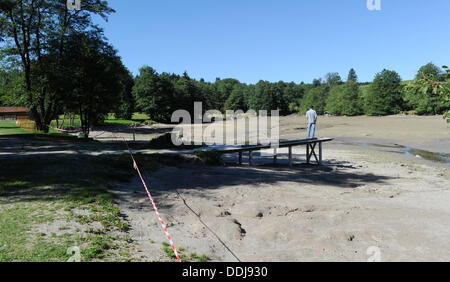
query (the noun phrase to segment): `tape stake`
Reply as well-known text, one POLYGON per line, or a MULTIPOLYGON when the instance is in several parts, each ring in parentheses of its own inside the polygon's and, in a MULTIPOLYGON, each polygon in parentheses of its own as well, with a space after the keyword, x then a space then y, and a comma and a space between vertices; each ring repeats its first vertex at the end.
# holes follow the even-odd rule
POLYGON ((178 262, 181 262, 181 259, 178 253, 174 244, 171 236, 167 227, 167 225, 162 218, 160 214, 156 204, 148 188, 137 164, 133 159, 133 167, 138 173, 146 192, 155 212, 159 222, 170 244, 176 258, 178 262))

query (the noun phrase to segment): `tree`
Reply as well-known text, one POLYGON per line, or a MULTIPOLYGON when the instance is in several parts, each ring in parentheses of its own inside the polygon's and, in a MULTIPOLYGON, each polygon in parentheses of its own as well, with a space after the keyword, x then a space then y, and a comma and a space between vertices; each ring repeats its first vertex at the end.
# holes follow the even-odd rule
POLYGON ((443 72, 441 68, 430 62, 419 69, 415 79, 417 80, 429 78, 432 78, 438 81, 442 81, 443 79, 443 72))
POLYGON ((118 101, 114 109, 114 113, 116 118, 120 118, 128 120, 132 119, 133 114, 135 109, 135 103, 132 91, 134 84, 134 80, 131 74, 128 70, 123 69, 123 72, 119 74, 121 77, 120 83, 123 85, 119 88, 123 90, 120 93, 118 101))
POLYGON ((174 110, 175 95, 175 91, 170 75, 166 74, 159 75, 154 69, 148 66, 144 66, 139 70, 139 74, 135 79, 134 85, 132 91, 136 104, 137 109, 149 115, 152 120, 163 122, 170 122, 171 116, 174 110))
POLYGON ((314 87, 317 87, 322 85, 322 79, 320 78, 318 79, 314 79, 312 83, 313 88, 314 87))
POLYGON ((369 115, 386 115, 399 113, 403 108, 403 88, 401 84, 401 78, 397 72, 384 69, 384 70, 376 75, 374 81, 370 86, 365 100, 365 112, 369 115))
POLYGON ((236 84, 234 88, 227 100, 225 104, 225 110, 231 110, 236 111, 238 110, 247 111, 247 106, 245 94, 245 90, 246 86, 242 84, 236 84))
POLYGON ((442 69, 431 63, 430 63, 420 68, 416 76, 416 79, 405 87, 405 100, 408 106, 419 114, 438 114, 447 113, 450 108, 450 87, 447 74, 442 71, 442 69))
MULTIPOLYGON (((129 72, 122 63, 115 49, 101 38, 98 33, 94 32, 89 34, 74 34, 67 39, 67 51, 62 58, 63 66, 58 65, 62 71, 62 75, 56 75, 51 71, 52 76, 50 85, 49 93, 56 93, 60 91, 65 94, 64 101, 68 109, 79 114, 81 122, 81 126, 86 138, 89 136, 90 128, 95 124, 103 119, 105 115, 109 113, 116 108, 117 103, 128 89, 129 85, 129 72)), ((49 61, 52 61, 51 56, 49 61)))
POLYGON ((355 70, 352 68, 351 68, 348 75, 347 80, 347 82, 354 81, 352 82, 356 82, 358 81, 358 77, 355 70))
POLYGON ((283 86, 280 84, 273 84, 267 81, 259 81, 254 88, 253 95, 249 97, 249 107, 250 109, 258 112, 263 110, 268 111, 268 115, 273 110, 279 110, 282 102, 283 90, 283 86))
POLYGON ((360 100, 360 92, 358 83, 350 79, 348 82, 343 85, 334 86, 330 91, 330 93, 327 99, 326 112, 337 115, 342 115, 353 116, 361 114, 362 112, 360 100))
POLYGON ((48 83, 52 83, 44 76, 49 74, 48 67, 43 61, 50 62, 55 72, 59 72, 67 46, 68 38, 74 34, 93 32, 101 33, 100 29, 93 22, 91 15, 95 14, 105 18, 115 10, 108 7, 107 2, 102 0, 83 0, 83 11, 69 11, 66 5, 66 1, 56 0, 22 0, 18 1, 2 0, 0 6, 0 39, 5 40, 4 47, 11 56, 17 56, 21 61, 23 77, 23 84, 27 106, 35 120, 37 129, 47 133, 51 120, 55 117, 62 106, 57 103, 63 93, 49 93, 48 90, 52 88, 48 83))
POLYGON ((306 89, 304 83, 302 84, 296 84, 292 82, 288 84, 287 84, 284 90, 283 96, 284 98, 285 103, 284 107, 288 108, 284 108, 282 114, 290 114, 296 111, 297 102, 303 98, 306 89))
POLYGON ((307 112, 312 105, 318 114, 324 114, 325 112, 326 101, 329 93, 329 87, 325 86, 317 86, 319 87, 314 87, 308 90, 305 95, 300 104, 299 110, 301 114, 306 113, 306 110, 307 112))
POLYGON ((229 78, 227 79, 217 79, 215 83, 214 84, 215 87, 214 92, 214 107, 213 109, 219 110, 223 110, 226 102, 228 98, 231 94, 234 89, 234 87, 240 83, 238 80, 229 78))
POLYGON ((0 106, 21 106, 23 103, 23 88, 21 87, 23 84, 23 76, 20 69, 13 67, 0 65, 0 106))
POLYGON ((339 74, 340 73, 335 72, 331 72, 331 73, 326 74, 325 79, 327 86, 330 87, 335 86, 333 85, 338 85, 342 83, 342 80, 339 74))

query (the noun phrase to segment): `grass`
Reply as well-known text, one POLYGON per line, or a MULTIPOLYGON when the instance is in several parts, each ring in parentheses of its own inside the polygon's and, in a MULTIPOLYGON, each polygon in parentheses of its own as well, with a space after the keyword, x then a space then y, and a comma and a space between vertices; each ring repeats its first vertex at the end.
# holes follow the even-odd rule
MULTIPOLYGON (((69 192, 68 196, 57 197, 50 203, 44 200, 28 203, 22 202, 13 204, 3 204, 0 214, 0 261, 5 262, 21 261, 22 262, 60 262, 67 261, 70 256, 66 251, 71 247, 76 246, 80 247, 83 261, 93 261, 97 259, 102 259, 113 255, 111 251, 118 248, 119 245, 125 245, 129 242, 122 242, 121 238, 110 235, 106 232, 118 230, 122 229, 122 224, 109 225, 103 232, 96 234, 77 232, 69 227, 76 221, 76 217, 70 214, 67 215, 62 212, 67 205, 73 205, 76 201, 69 192), (67 226, 63 228, 58 228, 59 234, 53 232, 49 234, 36 231, 36 226, 44 225, 46 226, 50 225, 57 220, 63 220, 67 222, 67 226)), ((88 205, 78 205, 76 209, 83 210, 89 210, 94 205, 96 205, 96 211, 92 214, 104 216, 112 213, 108 210, 108 205, 104 206, 104 203, 94 201, 88 205)))
MULTIPOLYGON (((135 113, 131 120, 117 119, 115 118, 114 114, 109 114, 104 121, 104 125, 125 125, 142 124, 146 124, 150 125, 156 123, 150 120, 149 116, 145 114, 135 113)), ((0 121, 0 135, 20 135, 35 134, 40 132, 31 132, 16 126, 15 122, 11 121, 0 121)), ((61 129, 66 130, 72 130, 81 128, 81 120, 77 117, 73 120, 73 125, 70 125, 69 121, 70 120, 66 118, 63 125, 61 129)), ((50 127, 49 134, 52 135, 66 135, 52 128, 57 128, 57 124, 56 120, 51 122, 50 127)), ((64 116, 60 116, 59 125, 61 125, 64 116)))
POLYGON ((129 181, 133 175, 129 159, 118 157, 83 158, 41 157, 39 158, 11 159, 2 160, 0 167, 1 172, 0 179, 0 262, 20 261, 25 262, 39 261, 46 262, 52 261, 61 262, 67 261, 70 257, 67 253, 68 247, 80 246, 83 261, 130 260, 122 255, 132 246, 132 241, 125 236, 129 226, 128 222, 121 217, 120 210, 114 203, 114 195, 108 192, 108 185, 116 181, 129 181), (48 234, 42 233, 42 229, 51 230, 54 224, 54 232, 48 234), (115 177, 114 171, 120 171, 120 180, 115 177), (96 175, 95 171, 103 171, 96 175), (80 163, 86 164, 80 167, 80 163))
POLYGON ((15 122, 3 121, 1 121, 0 124, 0 135, 15 135, 26 134, 30 134, 30 132, 20 128, 17 126, 16 126, 15 122))
MULTIPOLYGON (((0 262, 32 262, 36 261, 49 262, 65 262, 72 256, 66 252, 71 247, 80 247, 81 251, 82 261, 134 261, 140 259, 132 257, 133 240, 127 234, 130 225, 122 216, 119 208, 115 203, 114 195, 107 189, 118 182, 129 182, 135 175, 129 155, 106 156, 72 155, 70 157, 62 156, 33 156, 9 159, 3 159, 0 164, 0 262)), ((175 156, 145 155, 136 154, 136 158, 142 170, 153 171, 164 165, 179 165, 184 159, 175 156)))
MULTIPOLYGON (((195 253, 188 254, 184 254, 185 250, 184 248, 178 248, 177 251, 179 255, 182 262, 208 262, 209 258, 205 255, 199 255, 195 253)), ((162 249, 171 260, 175 260, 176 258, 174 251, 168 243, 164 242, 163 244, 162 242, 162 249)))
MULTIPOLYGON (((133 115, 131 120, 120 119, 116 118, 114 114, 108 114, 106 118, 103 123, 106 125, 127 125, 140 124, 145 123, 150 124, 155 123, 150 120, 149 116, 145 114, 135 113, 133 115)), ((70 126, 69 121, 69 119, 66 119, 63 126, 62 125, 62 129, 67 130, 72 129, 81 128, 81 123, 80 118, 76 117, 73 122, 73 126, 70 126)), ((51 122, 51 126, 55 128, 56 128, 56 120, 51 122)), ((60 116, 60 120, 59 123, 61 124, 62 120, 65 116, 60 116)))
POLYGON ((69 186, 61 187, 57 185, 50 187, 37 187, 26 182, 19 182, 15 183, 0 181, 0 187, 3 192, 1 196, 0 225, 0 262, 7 262, 19 261, 24 262, 65 262, 71 257, 67 253, 68 248, 76 246, 80 248, 83 261, 94 261, 107 258, 124 259, 115 255, 115 250, 120 249, 125 250, 131 246, 132 242, 124 237, 116 234, 128 230, 128 223, 120 217, 120 211, 113 203, 113 196, 105 187, 97 186, 90 187, 80 186, 69 186), (40 226, 48 227, 54 225, 55 232, 47 233, 42 232, 40 226), (86 227, 85 231, 81 232, 73 227, 75 223, 86 227), (94 223, 101 224, 101 228, 86 228, 94 223), (60 222, 66 222, 62 226, 60 222), (83 211, 83 215, 78 214, 83 211))
POLYGON ((129 120, 115 119, 108 119, 104 121, 105 124, 110 125, 131 125, 138 124, 140 123, 133 120, 129 120))

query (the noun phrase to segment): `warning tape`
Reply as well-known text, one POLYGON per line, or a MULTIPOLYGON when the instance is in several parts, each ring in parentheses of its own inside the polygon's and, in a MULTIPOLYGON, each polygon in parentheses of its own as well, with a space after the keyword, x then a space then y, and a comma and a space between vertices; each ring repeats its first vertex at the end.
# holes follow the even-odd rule
POLYGON ((149 198, 152 205, 163 230, 170 244, 176 258, 178 262, 181 262, 181 259, 177 251, 170 234, 166 224, 162 218, 159 212, 155 202, 144 180, 137 164, 135 160, 133 158, 133 165, 134 169, 138 172, 140 178, 149 198))
POLYGON ((145 189, 151 204, 156 214, 162 228, 170 244, 176 258, 178 262, 181 262, 181 259, 173 242, 172 237, 169 232, 167 225, 162 218, 161 215, 153 198, 141 173, 136 161, 134 157, 131 149, 128 144, 128 143, 125 138, 117 138, 113 132, 113 138, 116 139, 122 139, 126 146, 131 158, 133 162, 133 167, 137 172, 140 178, 145 189))

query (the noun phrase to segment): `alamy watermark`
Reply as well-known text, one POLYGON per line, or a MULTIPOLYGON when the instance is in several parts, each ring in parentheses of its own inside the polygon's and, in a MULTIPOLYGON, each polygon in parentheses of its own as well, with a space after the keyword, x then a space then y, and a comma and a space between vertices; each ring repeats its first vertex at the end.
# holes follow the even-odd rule
POLYGON ((67 9, 70 10, 79 10, 77 11, 81 10, 81 0, 67 0, 67 9))
POLYGON ((71 256, 68 260, 67 262, 81 262, 82 257, 81 256, 81 251, 79 247, 69 247, 66 254, 71 256))
POLYGON ((381 9, 381 0, 367 0, 367 9, 371 11, 380 11, 381 9))
POLYGON ((380 248, 375 246, 372 246, 367 249, 366 253, 369 257, 367 261, 368 262, 380 262, 382 261, 381 254, 381 250, 380 248))
MULTIPOLYGON (((381 0, 367 0, 366 6, 367 4, 367 9, 371 11, 380 11, 381 9, 381 0)), ((70 10, 81 10, 81 0, 67 0, 67 9, 70 10)))
POLYGON ((245 112, 241 110, 235 111, 226 111, 224 116, 222 112, 215 110, 203 111, 202 102, 196 102, 194 106, 193 118, 191 113, 185 110, 178 110, 173 113, 171 121, 179 124, 172 132, 172 141, 175 146, 188 145, 204 145, 209 146, 220 145, 224 146, 249 145, 257 145, 270 146, 273 148, 278 148, 280 140, 280 129, 279 110, 269 111, 261 111, 257 112, 253 110, 245 112))

